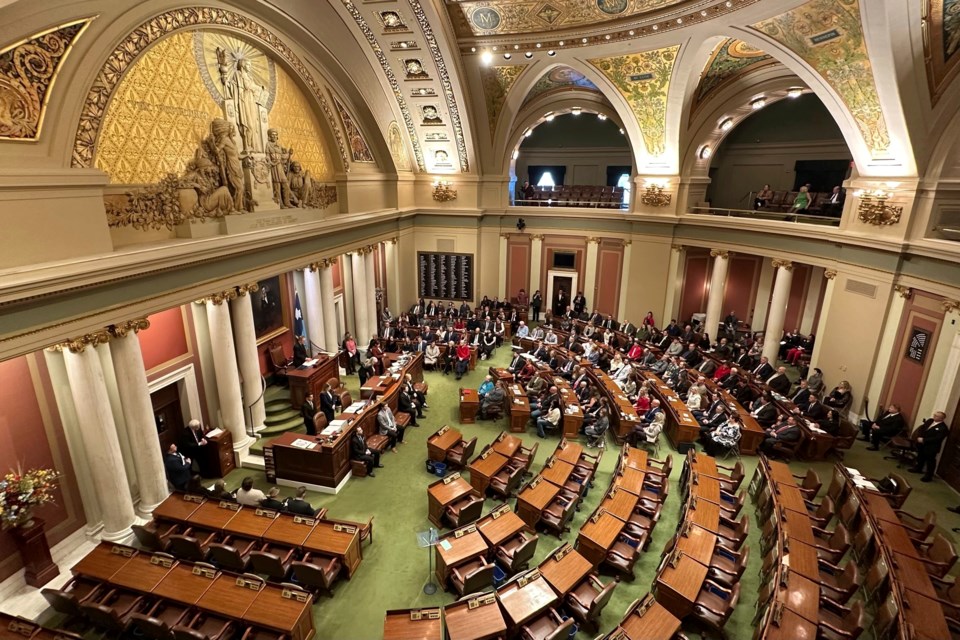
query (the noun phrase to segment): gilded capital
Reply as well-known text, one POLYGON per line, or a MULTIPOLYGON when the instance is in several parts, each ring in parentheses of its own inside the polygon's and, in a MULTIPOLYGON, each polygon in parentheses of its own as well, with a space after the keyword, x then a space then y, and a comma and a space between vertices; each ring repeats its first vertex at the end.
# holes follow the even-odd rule
POLYGON ((395 236, 395 237, 390 238, 388 241, 390 244, 395 245, 398 243, 398 237, 395 236))
POLYGON ((725 259, 729 259, 730 252, 726 250, 719 250, 715 249, 710 251, 710 257, 719 257, 725 259))
POLYGON ((678 252, 678 253, 685 249, 684 245, 674 244, 671 247, 672 251, 678 252))
POLYGON ((897 294, 904 299, 910 299, 912 295, 912 289, 909 287, 901 285, 895 285, 894 289, 897 294))
POLYGON ((203 304, 209 302, 215 305, 219 305, 233 300, 239 296, 236 288, 232 288, 227 290, 209 295, 196 301, 199 304, 203 304))
POLYGON ((624 247, 628 247, 632 245, 632 240, 630 239, 625 239, 627 240, 623 240, 623 245, 624 247))
POLYGON ((587 243, 594 244, 599 244, 601 238, 597 237, 590 237, 588 238, 587 239, 587 243))
POLYGON ((73 353, 82 353, 88 345, 94 347, 103 344, 107 344, 110 339, 110 335, 107 330, 102 330, 76 337, 57 344, 51 347, 53 350, 60 351, 68 350, 73 353))
POLYGON ((772 265, 775 269, 782 268, 788 271, 792 271, 793 267, 793 263, 788 260, 776 259, 776 258, 772 260, 772 265))
POLYGON ((112 337, 123 338, 131 332, 135 334, 150 327, 150 321, 146 318, 139 318, 112 325, 106 329, 112 337))
POLYGON ((533 241, 541 241, 545 238, 543 234, 533 234, 530 236, 533 241))
POLYGON ((837 270, 826 269, 823 276, 829 280, 833 280, 838 274, 837 270))
POLYGON ((951 312, 960 308, 960 301, 950 299, 946 299, 941 302, 941 306, 945 314, 949 314, 951 312))
POLYGON ((319 268, 324 269, 331 267, 335 263, 335 259, 328 258, 323 258, 319 263, 319 268))
POLYGON ((254 293, 260 289, 258 283, 251 283, 249 284, 244 284, 237 287, 236 289, 239 296, 243 296, 249 293, 254 293))
POLYGON ((503 239, 509 240, 511 236, 511 234, 507 233, 501 233, 500 236, 503 239))

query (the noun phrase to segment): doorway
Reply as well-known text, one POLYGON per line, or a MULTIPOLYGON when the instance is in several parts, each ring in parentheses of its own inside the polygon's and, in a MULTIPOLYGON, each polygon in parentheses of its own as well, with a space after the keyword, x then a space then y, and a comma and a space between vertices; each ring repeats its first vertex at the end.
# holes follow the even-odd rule
POLYGON ((571 303, 573 292, 577 291, 578 277, 577 272, 572 271, 551 270, 547 272, 547 298, 550 302, 550 310, 554 311, 555 315, 560 315, 565 311, 565 307, 571 303), (563 304, 563 309, 558 312, 560 291, 563 291, 565 301, 563 304))
POLYGON ((183 419, 178 384, 172 384, 151 393, 151 398, 155 422, 162 453, 168 451, 170 444, 179 443, 185 426, 183 419))

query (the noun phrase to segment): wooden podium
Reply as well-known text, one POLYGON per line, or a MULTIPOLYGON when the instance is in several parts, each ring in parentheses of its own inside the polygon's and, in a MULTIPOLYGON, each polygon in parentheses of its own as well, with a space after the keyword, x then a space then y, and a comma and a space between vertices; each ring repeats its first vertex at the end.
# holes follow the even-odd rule
POLYGON ((339 379, 339 371, 337 357, 320 355, 316 365, 306 368, 287 368, 287 375, 290 391, 290 401, 294 408, 299 409, 303 404, 307 395, 311 393, 318 399, 324 384, 328 379, 333 378, 339 379))

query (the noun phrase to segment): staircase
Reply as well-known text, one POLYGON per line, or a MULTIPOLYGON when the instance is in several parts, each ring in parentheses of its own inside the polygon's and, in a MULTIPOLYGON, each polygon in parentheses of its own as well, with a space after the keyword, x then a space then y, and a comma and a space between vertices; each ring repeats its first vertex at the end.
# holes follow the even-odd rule
POLYGON ((261 456, 263 448, 270 439, 288 431, 294 431, 305 433, 302 416, 299 409, 292 406, 290 402, 290 392, 288 388, 272 385, 264 391, 264 398, 266 415, 264 429, 258 433, 259 439, 251 447, 251 454, 261 456))

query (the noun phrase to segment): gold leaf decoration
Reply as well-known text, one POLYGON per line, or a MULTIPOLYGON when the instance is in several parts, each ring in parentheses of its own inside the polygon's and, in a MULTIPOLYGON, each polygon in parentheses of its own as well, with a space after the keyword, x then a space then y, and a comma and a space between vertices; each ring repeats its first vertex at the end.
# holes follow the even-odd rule
POLYGON ((481 75, 487 111, 490 134, 492 139, 495 134, 498 119, 509 92, 525 68, 525 65, 506 65, 502 66, 494 66, 482 68, 481 75))

